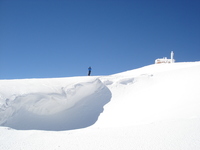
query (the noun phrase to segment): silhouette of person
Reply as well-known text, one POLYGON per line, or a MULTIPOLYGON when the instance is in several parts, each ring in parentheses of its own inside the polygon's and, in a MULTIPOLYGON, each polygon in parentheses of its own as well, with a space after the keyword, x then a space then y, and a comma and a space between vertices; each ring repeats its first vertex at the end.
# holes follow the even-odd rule
POLYGON ((90 76, 92 68, 90 66, 88 69, 88 76, 90 76))

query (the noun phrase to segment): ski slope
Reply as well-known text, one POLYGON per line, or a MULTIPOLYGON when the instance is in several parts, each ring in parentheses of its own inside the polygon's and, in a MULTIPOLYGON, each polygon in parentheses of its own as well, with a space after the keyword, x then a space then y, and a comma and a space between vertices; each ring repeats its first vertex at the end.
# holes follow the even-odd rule
POLYGON ((46 149, 51 150, 79 149, 92 150, 103 150, 108 149, 119 150, 123 149, 152 150, 178 150, 176 149, 186 150, 190 149, 195 150, 200 150, 200 66, 200 62, 181 62, 183 63, 163 64, 156 64, 108 76, 72 77, 68 78, 5 80, 0 80, 0 149, 4 150, 27 149, 42 150, 46 149))

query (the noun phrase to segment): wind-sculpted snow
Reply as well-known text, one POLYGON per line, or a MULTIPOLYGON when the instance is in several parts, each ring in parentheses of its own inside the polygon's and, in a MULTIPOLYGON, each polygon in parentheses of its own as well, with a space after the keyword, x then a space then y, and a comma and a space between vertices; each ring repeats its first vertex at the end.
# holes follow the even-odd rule
POLYGON ((91 77, 77 77, 50 79, 34 79, 12 80, 0 80, 0 149, 6 150, 27 149, 42 150, 40 149, 57 150, 62 150, 66 149, 75 150, 79 149, 88 150, 100 149, 109 150, 133 149, 142 150, 146 149, 155 150, 199 150, 200 148, 200 85, 200 62, 188 63, 156 64, 125 72, 108 76, 91 77), (27 129, 49 130, 52 132, 30 130, 27 129), (27 131, 14 130, 11 128, 18 129, 27 130, 27 131), (63 131, 61 132, 53 132, 51 131, 63 131), (72 129, 81 129, 79 130, 70 130, 72 129))
POLYGON ((103 110, 103 106, 110 101, 111 95, 110 91, 104 85, 99 79, 92 79, 86 82, 75 82, 65 86, 54 89, 55 92, 42 92, 28 93, 16 96, 12 95, 11 97, 6 99, 4 103, 0 107, 0 124, 4 126, 10 127, 23 130, 26 129, 52 130, 65 130, 81 128, 89 126, 95 123, 98 117, 103 110))

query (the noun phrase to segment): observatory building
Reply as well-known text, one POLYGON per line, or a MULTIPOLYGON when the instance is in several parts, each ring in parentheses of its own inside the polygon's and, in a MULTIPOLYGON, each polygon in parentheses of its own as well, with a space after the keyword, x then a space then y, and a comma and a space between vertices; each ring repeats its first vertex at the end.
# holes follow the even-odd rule
POLYGON ((171 58, 169 59, 166 58, 168 57, 160 58, 155 60, 155 64, 168 63, 174 63, 175 62, 174 55, 173 51, 171 51, 171 58))

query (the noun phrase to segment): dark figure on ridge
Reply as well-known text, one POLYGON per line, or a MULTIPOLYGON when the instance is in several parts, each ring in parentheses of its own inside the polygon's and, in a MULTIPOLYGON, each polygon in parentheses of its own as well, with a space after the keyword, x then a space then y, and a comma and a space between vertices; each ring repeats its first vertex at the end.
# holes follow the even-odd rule
POLYGON ((90 76, 92 68, 90 66, 88 69, 88 76, 90 76))

